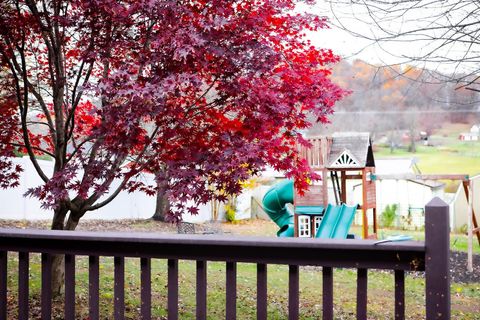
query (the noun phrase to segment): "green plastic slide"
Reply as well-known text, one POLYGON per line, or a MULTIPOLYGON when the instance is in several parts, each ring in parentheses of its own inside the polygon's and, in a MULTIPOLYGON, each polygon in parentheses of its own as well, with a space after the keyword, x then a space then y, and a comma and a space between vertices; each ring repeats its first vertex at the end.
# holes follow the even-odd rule
MULTIPOLYGON (((294 192, 294 184, 292 180, 283 180, 270 188, 263 198, 262 203, 264 210, 269 216, 280 228, 276 235, 280 237, 294 237, 294 212, 287 207, 286 204, 293 204, 294 192)), ((317 238, 346 238, 356 212, 357 206, 350 207, 345 205, 335 206, 329 204, 326 209, 323 218, 316 235, 317 238)), ((300 214, 309 215, 322 213, 324 208, 321 206, 298 206, 294 209, 300 214)))
POLYGON ((339 239, 343 239, 347 238, 348 232, 353 222, 354 217, 357 209, 357 205, 353 206, 349 206, 343 205, 341 207, 341 213, 339 217, 337 222, 336 227, 333 231, 331 238, 339 239))
POLYGON ((285 180, 277 184, 276 184, 269 189, 263 198, 262 205, 264 210, 269 216, 281 229, 277 232, 277 236, 282 237, 294 237, 294 218, 293 213, 284 206, 288 203, 293 203, 294 189, 293 180, 285 180))
POLYGON ((335 206, 328 204, 324 215, 319 227, 315 236, 317 238, 331 238, 336 227, 338 219, 340 215, 341 211, 341 206, 335 206))
POLYGON ((328 238, 343 239, 347 238, 348 232, 353 222, 354 216, 357 209, 357 205, 353 206, 348 206, 344 204, 340 206, 334 206, 329 204, 325 212, 324 216, 315 236, 317 238, 328 238))

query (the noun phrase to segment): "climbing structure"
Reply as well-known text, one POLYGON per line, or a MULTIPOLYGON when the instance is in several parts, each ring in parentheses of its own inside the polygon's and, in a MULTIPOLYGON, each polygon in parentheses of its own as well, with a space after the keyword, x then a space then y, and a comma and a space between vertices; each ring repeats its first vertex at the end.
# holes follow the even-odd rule
MULTIPOLYGON (((331 136, 313 137, 307 139, 311 144, 310 148, 299 146, 301 156, 306 159, 311 167, 322 177, 322 181, 315 181, 311 188, 304 195, 294 194, 294 206, 320 206, 326 208, 330 202, 339 205, 347 203, 347 180, 354 180, 361 181, 363 193, 362 202, 357 206, 362 212, 363 238, 375 238, 377 233, 376 198, 375 182, 371 178, 375 171, 375 164, 370 136, 368 133, 348 132, 344 133, 336 133, 331 136), (333 188, 333 199, 329 199, 328 188, 329 177, 333 188), (372 213, 372 232, 369 234, 369 224, 368 213, 370 209, 372 213)), ((302 215, 295 213, 295 231, 298 231, 298 217, 302 215)))

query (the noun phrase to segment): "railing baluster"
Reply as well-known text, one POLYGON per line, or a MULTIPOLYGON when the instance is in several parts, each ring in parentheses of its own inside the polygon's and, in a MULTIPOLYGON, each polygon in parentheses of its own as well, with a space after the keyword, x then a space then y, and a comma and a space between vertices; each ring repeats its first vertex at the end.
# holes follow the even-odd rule
POLYGON ((67 254, 65 257, 65 320, 75 320, 75 256, 67 254))
POLYGON ((125 272, 124 257, 114 257, 114 320, 123 320, 124 318, 125 303, 124 296, 125 295, 124 290, 124 281, 125 272))
POLYGON ((299 318, 299 267, 296 265, 289 265, 289 319, 291 320, 299 318))
POLYGON ((24 320, 28 319, 29 303, 29 252, 19 252, 19 262, 18 269, 19 267, 18 282, 18 299, 19 315, 18 313, 19 320, 24 320))
POLYGON ((7 262, 8 260, 8 256, 6 251, 1 251, 0 254, 0 319, 7 319, 7 271, 8 266, 7 262))
POLYGON ((266 320, 267 318, 267 264, 257 264, 257 320, 266 320))
POLYGON ((99 320, 99 257, 95 256, 89 256, 89 320, 99 320))
POLYGON ((206 319, 207 307, 207 261, 197 261, 196 264, 196 319, 199 320, 206 319))
POLYGON ((403 270, 395 270, 395 306, 395 320, 401 320, 405 319, 405 290, 404 292, 405 286, 405 274, 403 270))
POLYGON ((237 287, 236 277, 237 275, 237 266, 236 262, 227 262, 226 265, 226 320, 232 320, 236 319, 236 309, 237 287))
POLYGON ((168 299, 167 297, 168 303, 168 320, 178 320, 178 260, 174 259, 169 259, 168 262, 168 299))
POLYGON ((140 258, 141 270, 141 320, 151 320, 151 260, 148 258, 140 258))
POLYGON ((357 320, 363 320, 367 319, 367 284, 368 282, 367 269, 360 268, 357 272, 357 320))
POLYGON ((41 253, 41 275, 42 279, 41 290, 41 314, 42 320, 47 320, 51 319, 52 307, 52 255, 45 253, 41 253))
POLYGON ((333 320, 333 271, 332 267, 323 267, 322 271, 323 287, 322 299, 323 303, 323 320, 333 320))

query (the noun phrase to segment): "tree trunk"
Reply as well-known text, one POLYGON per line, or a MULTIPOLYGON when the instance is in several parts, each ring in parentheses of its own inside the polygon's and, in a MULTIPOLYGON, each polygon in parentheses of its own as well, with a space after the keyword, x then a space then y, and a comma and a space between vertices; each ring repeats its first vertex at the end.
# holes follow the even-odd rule
POLYGON ((408 148, 408 151, 412 153, 416 153, 416 145, 414 133, 413 129, 410 133, 410 144, 408 148))
POLYGON ((389 137, 389 143, 390 149, 390 153, 393 153, 394 152, 395 144, 394 146, 395 142, 394 144, 394 139, 393 135, 394 136, 392 132, 390 132, 389 137))
POLYGON ((64 287, 64 273, 65 275, 64 266, 64 255, 52 255, 52 279, 51 283, 52 289, 52 296, 58 296, 62 294, 64 287))
MULTIPOLYGON (((65 221, 66 215, 69 210, 63 205, 61 205, 60 208, 56 209, 54 213, 54 217, 52 223, 52 230, 74 230, 78 224, 80 218, 84 212, 74 212, 70 211, 69 217, 65 225, 65 221)), ((52 255, 52 295, 57 296, 62 294, 64 287, 64 277, 65 273, 64 262, 64 255, 52 255)))
POLYGON ((415 135, 417 131, 416 129, 417 127, 417 120, 415 116, 413 114, 409 120, 408 118, 409 124, 409 133, 410 143, 408 149, 409 152, 416 153, 416 146, 415 135))
POLYGON ((163 187, 159 187, 156 197, 156 206, 154 214, 151 219, 158 221, 162 221, 162 222, 166 221, 166 215, 170 208, 168 197, 166 194, 166 189, 163 185, 163 187))

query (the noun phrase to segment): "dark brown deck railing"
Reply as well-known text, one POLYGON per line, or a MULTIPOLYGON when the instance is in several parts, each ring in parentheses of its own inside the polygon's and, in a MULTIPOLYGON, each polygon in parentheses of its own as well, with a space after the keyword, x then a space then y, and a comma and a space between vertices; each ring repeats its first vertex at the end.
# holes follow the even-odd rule
POLYGON ((178 319, 178 259, 195 260, 197 273, 196 306, 196 319, 207 319, 207 261, 226 261, 226 319, 236 319, 236 268, 238 262, 257 263, 257 319, 267 319, 267 276, 268 264, 284 264, 289 266, 289 319, 299 319, 299 266, 322 266, 323 288, 323 319, 333 319, 333 267, 357 268, 357 319, 367 319, 367 269, 385 269, 394 270, 395 288, 395 319, 405 319, 405 272, 410 270, 425 271, 426 281, 426 319, 450 319, 450 293, 448 257, 449 249, 448 205, 438 199, 434 199, 426 207, 425 242, 410 241, 375 245, 373 240, 335 240, 244 237, 229 237, 210 235, 158 235, 143 233, 111 233, 0 229, 0 319, 7 319, 7 251, 19 252, 18 282, 19 298, 19 319, 28 319, 28 281, 29 253, 41 253, 42 277, 41 304, 43 320, 51 319, 51 255, 65 253, 65 319, 75 319, 75 255, 89 255, 89 305, 90 319, 99 319, 99 256, 114 256, 114 319, 124 319, 124 293, 125 257, 140 257, 141 279, 141 319, 151 319, 151 259, 168 259, 168 319, 178 319))

